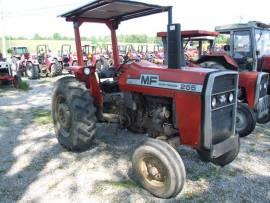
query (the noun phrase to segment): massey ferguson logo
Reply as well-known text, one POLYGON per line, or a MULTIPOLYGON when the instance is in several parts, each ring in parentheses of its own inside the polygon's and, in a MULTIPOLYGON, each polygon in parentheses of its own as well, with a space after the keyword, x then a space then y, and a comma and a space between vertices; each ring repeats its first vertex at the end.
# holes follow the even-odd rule
POLYGON ((127 84, 131 85, 135 85, 153 87, 160 88, 177 90, 191 92, 195 92, 199 93, 202 92, 202 85, 197 84, 183 83, 167 81, 161 81, 159 75, 145 74, 141 74, 140 78, 128 78, 127 80, 127 84))
POLYGON ((149 86, 158 84, 159 80, 159 76, 157 75, 146 75, 142 74, 140 78, 141 84, 144 85, 149 85, 149 86))

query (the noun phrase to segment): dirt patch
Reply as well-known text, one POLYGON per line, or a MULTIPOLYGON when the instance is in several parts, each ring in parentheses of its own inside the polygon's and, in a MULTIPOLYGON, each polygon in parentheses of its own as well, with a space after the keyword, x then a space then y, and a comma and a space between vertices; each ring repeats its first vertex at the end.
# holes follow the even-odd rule
POLYGON ((168 201, 162 200, 154 197, 138 185, 131 169, 131 158, 132 152, 138 142, 145 139, 146 135, 138 135, 125 130, 120 130, 114 125, 98 124, 98 133, 92 148, 82 153, 73 153, 65 150, 58 144, 55 136, 50 113, 52 88, 56 79, 45 78, 29 82, 31 89, 25 93, 12 88, 0 90, 0 202, 47 202, 51 201, 74 202, 195 202, 270 202, 270 125, 259 125, 253 134, 241 140, 241 147, 239 155, 235 161, 229 165, 222 168, 208 163, 201 162, 196 152, 188 148, 182 147, 178 150, 184 161, 187 172, 187 181, 181 194, 175 199, 168 201))

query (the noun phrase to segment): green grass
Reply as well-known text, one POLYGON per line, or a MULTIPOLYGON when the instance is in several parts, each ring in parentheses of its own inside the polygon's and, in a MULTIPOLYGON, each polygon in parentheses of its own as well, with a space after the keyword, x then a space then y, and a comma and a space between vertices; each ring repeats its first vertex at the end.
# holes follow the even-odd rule
POLYGON ((51 112, 52 111, 41 110, 39 111, 35 111, 33 114, 33 121, 37 123, 42 125, 46 125, 52 123, 51 112))
POLYGON ((20 83, 18 88, 21 90, 25 91, 29 91, 31 88, 28 82, 23 80, 22 79, 21 83, 20 83))
POLYGON ((0 169, 0 175, 6 173, 6 170, 4 169, 0 169))

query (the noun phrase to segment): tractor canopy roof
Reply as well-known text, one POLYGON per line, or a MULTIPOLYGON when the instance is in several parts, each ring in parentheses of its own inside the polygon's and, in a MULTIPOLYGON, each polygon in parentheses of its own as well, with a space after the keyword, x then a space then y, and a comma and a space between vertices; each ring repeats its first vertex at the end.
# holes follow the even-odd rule
POLYGON ((218 26, 215 27, 215 30, 219 32, 224 32, 232 30, 245 29, 255 28, 264 29, 269 29, 270 27, 270 25, 268 24, 263 23, 258 21, 250 21, 247 23, 231 24, 228 25, 218 26))
MULTIPOLYGON (((215 37, 219 35, 219 33, 218 32, 214 32, 202 30, 184 30, 186 31, 182 31, 181 34, 182 38, 186 38, 201 37, 215 37)), ((158 32, 157 35, 157 37, 167 37, 167 32, 158 32)))
POLYGON ((168 11, 172 7, 168 7, 155 5, 132 1, 122 0, 98 0, 87 4, 81 7, 61 15, 59 16, 66 18, 67 21, 93 22, 102 23, 106 23, 109 21, 113 21, 119 23, 122 21, 145 16, 159 13, 168 11))

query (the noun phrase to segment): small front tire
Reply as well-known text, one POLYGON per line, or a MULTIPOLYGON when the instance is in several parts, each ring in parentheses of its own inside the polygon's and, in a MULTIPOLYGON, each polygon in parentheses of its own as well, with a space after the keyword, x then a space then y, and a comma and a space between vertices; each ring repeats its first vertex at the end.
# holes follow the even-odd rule
POLYGON ((154 195, 161 198, 169 198, 174 197, 179 194, 183 187, 185 182, 186 174, 184 165, 182 160, 179 154, 173 147, 163 141, 154 139, 148 138, 136 149, 133 155, 132 160, 133 169, 141 185, 147 190, 154 195))

